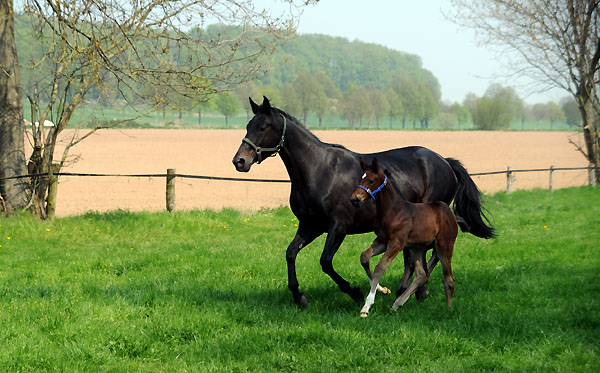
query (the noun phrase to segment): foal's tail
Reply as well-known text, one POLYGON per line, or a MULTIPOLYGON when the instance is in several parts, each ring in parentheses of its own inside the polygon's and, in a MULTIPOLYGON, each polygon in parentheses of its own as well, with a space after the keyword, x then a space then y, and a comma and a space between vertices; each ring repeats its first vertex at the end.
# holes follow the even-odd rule
POLYGON ((445 158, 452 168, 457 178, 458 183, 457 190, 454 200, 454 211, 458 218, 459 223, 463 220, 463 224, 460 224, 462 232, 468 232, 478 237, 489 239, 496 236, 495 230, 491 225, 484 212, 485 208, 481 205, 480 196, 480 191, 460 161, 452 158, 445 158))

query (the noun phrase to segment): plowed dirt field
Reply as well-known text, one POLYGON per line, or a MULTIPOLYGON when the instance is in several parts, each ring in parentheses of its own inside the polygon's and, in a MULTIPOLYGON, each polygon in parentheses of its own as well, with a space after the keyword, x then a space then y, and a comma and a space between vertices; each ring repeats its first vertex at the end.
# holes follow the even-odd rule
MULTIPOLYGON (((279 157, 265 160, 262 164, 253 166, 248 174, 235 172, 231 160, 245 134, 245 130, 105 130, 93 135, 72 149, 71 154, 79 158, 62 172, 129 174, 166 173, 167 168, 174 168, 181 174, 251 178, 288 179, 286 171, 279 157)), ((371 152, 412 145, 426 146, 444 156, 460 159, 471 173, 505 170, 509 166, 515 169, 547 168, 551 165, 558 167, 580 167, 588 165, 586 161, 568 140, 582 142, 579 134, 568 132, 490 132, 468 131, 463 132, 339 131, 313 131, 322 141, 341 144, 356 152, 371 152)), ((165 178, 79 177, 62 176, 59 180, 57 216, 81 214, 87 211, 104 211, 117 209, 158 211, 165 209, 165 178)), ((177 178, 176 183, 176 205, 178 210, 210 208, 219 209, 226 207, 247 210, 287 205, 290 185, 282 184, 227 181, 211 181, 177 178)), ((517 173, 514 189, 548 188, 548 172, 517 173)), ((587 171, 556 171, 555 176, 555 188, 586 184, 587 171)), ((473 178, 483 192, 491 193, 506 189, 506 175, 478 176, 473 178)), ((72 136, 72 132, 64 131, 62 138, 67 139, 72 136)), ((59 147, 57 157, 63 153, 59 147)))

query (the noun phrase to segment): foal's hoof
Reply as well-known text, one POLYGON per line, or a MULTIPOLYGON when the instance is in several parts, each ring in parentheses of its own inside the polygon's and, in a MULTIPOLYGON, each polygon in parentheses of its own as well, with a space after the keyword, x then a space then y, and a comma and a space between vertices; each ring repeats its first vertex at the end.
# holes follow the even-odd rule
POLYGON ((365 318, 369 316, 367 315, 370 313, 366 312, 361 312, 360 315, 361 318, 365 318))
POLYGON ((378 286, 377 290, 381 293, 385 295, 387 295, 391 294, 391 290, 390 289, 386 287, 378 286))
POLYGON ((364 299, 365 296, 361 288, 357 287, 353 287, 350 292, 349 294, 354 301, 358 303, 362 303, 364 299))
POLYGON ((429 294, 429 291, 427 287, 423 287, 418 290, 417 291, 415 295, 417 300, 420 301, 422 301, 428 298, 429 294))
POLYGON ((298 297, 295 297, 294 301, 296 304, 300 309, 304 309, 307 307, 308 303, 308 299, 305 295, 304 293, 300 293, 298 297))

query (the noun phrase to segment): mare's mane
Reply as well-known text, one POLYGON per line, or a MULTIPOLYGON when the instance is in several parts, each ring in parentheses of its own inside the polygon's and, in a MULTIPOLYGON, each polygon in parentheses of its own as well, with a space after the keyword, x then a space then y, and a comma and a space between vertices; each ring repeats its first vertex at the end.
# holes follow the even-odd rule
POLYGON ((313 133, 305 126, 301 124, 299 120, 293 116, 277 108, 272 108, 272 110, 276 112, 285 116, 289 120, 293 122, 303 133, 322 144, 341 149, 348 150, 345 146, 339 144, 327 143, 322 141, 313 133))

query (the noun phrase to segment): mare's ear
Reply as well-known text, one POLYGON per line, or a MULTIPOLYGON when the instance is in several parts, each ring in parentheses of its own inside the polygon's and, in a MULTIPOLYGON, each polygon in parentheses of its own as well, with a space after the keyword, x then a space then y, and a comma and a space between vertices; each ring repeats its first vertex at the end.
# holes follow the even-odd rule
POLYGON ((378 161, 376 157, 374 157, 372 161, 371 168, 373 172, 378 172, 379 167, 378 166, 378 161))
POLYGON ((267 97, 265 96, 263 96, 263 100, 262 107, 265 112, 270 112, 271 110, 271 106, 269 101, 267 97))
POLYGON ((249 99, 250 104, 253 114, 257 114, 259 107, 252 99, 250 96, 249 99))
POLYGON ((362 157, 359 158, 360 164, 360 165, 363 171, 367 169, 369 166, 363 159, 362 157))

